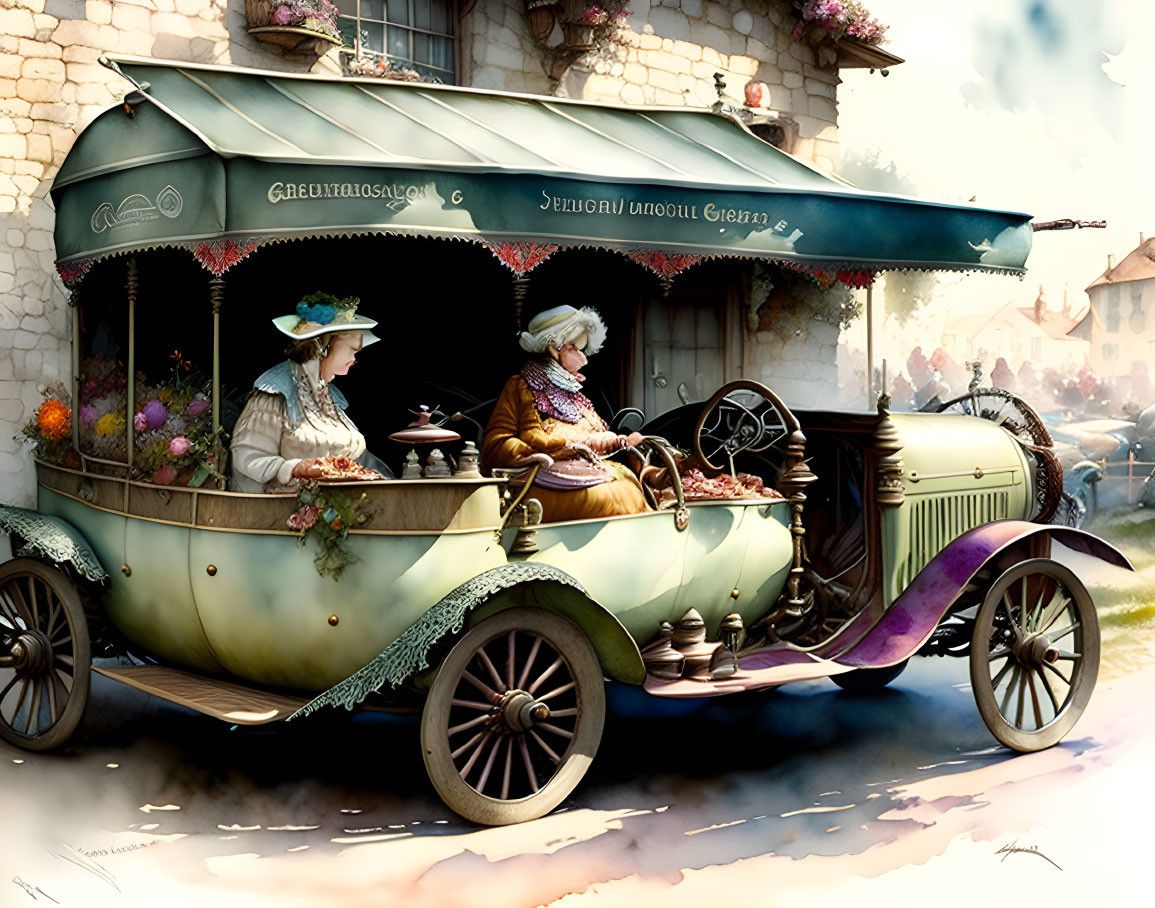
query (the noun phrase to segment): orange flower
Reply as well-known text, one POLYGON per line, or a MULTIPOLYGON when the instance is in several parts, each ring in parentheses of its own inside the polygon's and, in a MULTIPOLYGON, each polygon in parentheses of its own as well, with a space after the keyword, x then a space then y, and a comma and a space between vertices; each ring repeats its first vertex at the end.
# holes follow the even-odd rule
POLYGON ((71 431, 71 410, 58 400, 50 399, 45 401, 37 411, 37 424, 42 434, 51 441, 60 441, 68 437, 71 431))

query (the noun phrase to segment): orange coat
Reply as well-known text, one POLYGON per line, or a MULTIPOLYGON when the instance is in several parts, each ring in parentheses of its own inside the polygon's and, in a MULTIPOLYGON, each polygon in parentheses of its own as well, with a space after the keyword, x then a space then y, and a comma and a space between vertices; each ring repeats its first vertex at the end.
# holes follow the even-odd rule
MULTIPOLYGON (((536 407, 531 389, 519 374, 508 379, 499 397, 485 431, 482 449, 482 468, 487 471, 494 467, 513 467, 531 453, 544 453, 558 461, 573 456, 570 444, 583 443, 594 433, 607 431, 607 425, 592 409, 585 411, 577 423, 571 424, 541 415, 536 407)), ((543 520, 552 522, 639 513, 648 510, 638 479, 627 466, 611 461, 601 461, 602 466, 611 477, 609 481, 585 489, 562 491, 535 486, 531 494, 542 502, 543 520)))

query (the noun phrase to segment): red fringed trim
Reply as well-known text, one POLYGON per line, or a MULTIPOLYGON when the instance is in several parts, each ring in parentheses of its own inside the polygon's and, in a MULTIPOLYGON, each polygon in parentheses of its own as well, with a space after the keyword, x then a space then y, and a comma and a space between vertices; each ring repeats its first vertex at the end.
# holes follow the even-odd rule
POLYGON ((876 276, 876 272, 867 269, 857 270, 830 270, 805 264, 789 262, 777 262, 777 266, 811 277, 823 290, 828 289, 837 282, 852 288, 866 288, 872 284, 876 276))
POLYGON ((208 243, 198 244, 193 247, 193 255, 202 266, 216 277, 219 277, 232 267, 256 251, 261 245, 260 237, 237 242, 229 239, 217 240, 208 243))
POLYGON ((66 285, 70 285, 79 282, 88 272, 95 262, 95 259, 81 260, 83 261, 64 263, 57 263, 57 270, 66 285))
POLYGON ((503 243, 499 244, 486 241, 485 244, 496 257, 516 274, 522 275, 532 270, 543 262, 559 249, 558 245, 532 242, 503 243))
POLYGON ((629 258, 667 281, 682 271, 712 256, 687 254, 677 254, 658 251, 640 251, 627 254, 629 258))

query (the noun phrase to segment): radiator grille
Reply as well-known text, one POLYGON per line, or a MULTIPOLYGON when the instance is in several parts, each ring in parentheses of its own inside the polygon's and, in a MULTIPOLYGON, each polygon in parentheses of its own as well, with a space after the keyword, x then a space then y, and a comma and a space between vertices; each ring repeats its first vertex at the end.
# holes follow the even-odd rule
POLYGON ((904 589, 930 560, 956 538, 971 529, 993 521, 1009 517, 1010 493, 1005 489, 949 495, 937 495, 907 500, 910 537, 910 551, 899 578, 899 589, 904 589))

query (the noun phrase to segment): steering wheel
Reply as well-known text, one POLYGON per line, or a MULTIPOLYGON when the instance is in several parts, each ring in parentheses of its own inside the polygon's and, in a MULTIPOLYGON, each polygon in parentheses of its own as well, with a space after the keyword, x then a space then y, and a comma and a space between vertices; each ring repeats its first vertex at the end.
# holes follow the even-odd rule
POLYGON ((740 379, 726 384, 715 393, 705 405, 697 421, 692 439, 693 455, 705 475, 713 477, 729 468, 734 457, 741 453, 761 453, 773 448, 785 455, 785 447, 793 433, 800 429, 800 423, 775 393, 758 381, 740 379), (762 400, 748 405, 734 396, 744 391, 754 394, 762 400))

